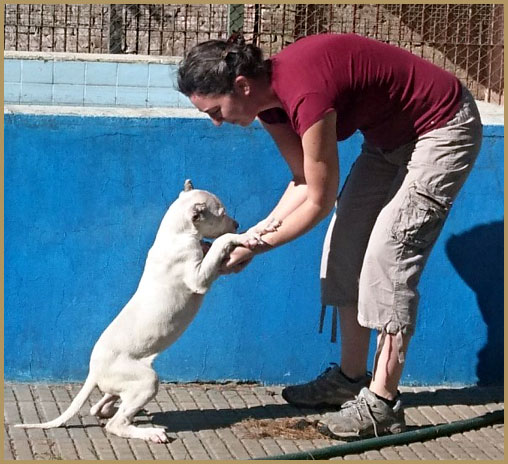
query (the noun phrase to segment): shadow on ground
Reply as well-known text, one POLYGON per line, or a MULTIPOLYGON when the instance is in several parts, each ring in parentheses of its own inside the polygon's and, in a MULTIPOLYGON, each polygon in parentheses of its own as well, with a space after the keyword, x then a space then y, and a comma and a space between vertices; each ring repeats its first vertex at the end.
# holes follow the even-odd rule
MULTIPOLYGON (((307 416, 328 411, 330 409, 305 409, 297 408, 288 404, 271 404, 264 406, 257 406, 249 408, 225 409, 221 410, 211 409, 179 411, 171 411, 151 414, 145 418, 140 417, 135 421, 139 424, 148 423, 165 427, 170 434, 183 431, 196 431, 207 429, 227 428, 249 418, 258 419, 272 419, 307 416)), ((448 405, 481 405, 504 401, 504 393, 501 387, 480 388, 476 387, 439 389, 434 392, 430 391, 418 392, 403 392, 402 398, 405 405, 409 407, 448 405)))

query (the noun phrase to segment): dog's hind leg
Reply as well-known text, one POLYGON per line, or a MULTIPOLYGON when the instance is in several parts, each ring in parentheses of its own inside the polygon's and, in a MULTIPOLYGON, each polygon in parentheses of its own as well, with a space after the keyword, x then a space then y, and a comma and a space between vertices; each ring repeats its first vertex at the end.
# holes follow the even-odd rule
POLYGON ((137 427, 131 423, 136 413, 142 409, 149 401, 155 397, 158 389, 158 380, 157 375, 154 370, 145 366, 142 370, 137 366, 136 379, 129 379, 128 388, 124 392, 120 393, 121 403, 116 413, 108 422, 105 427, 108 432, 124 438, 137 438, 156 443, 167 443, 169 440, 163 428, 147 427, 137 427))
POLYGON ((100 401, 93 406, 90 410, 90 414, 99 418, 109 418, 113 417, 117 410, 114 406, 115 402, 120 398, 118 396, 106 393, 100 401))

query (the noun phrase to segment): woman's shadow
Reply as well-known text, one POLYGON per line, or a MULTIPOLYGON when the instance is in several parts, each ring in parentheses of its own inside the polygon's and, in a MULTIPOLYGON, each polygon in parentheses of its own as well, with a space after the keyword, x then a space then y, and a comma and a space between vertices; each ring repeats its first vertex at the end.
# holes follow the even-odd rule
POLYGON ((491 223, 477 226, 466 232, 456 235, 452 235, 446 244, 446 252, 452 264, 460 276, 476 294, 478 305, 487 328, 487 340, 485 346, 479 351, 477 369, 478 385, 502 385, 504 376, 504 268, 504 221, 496 221, 491 223))

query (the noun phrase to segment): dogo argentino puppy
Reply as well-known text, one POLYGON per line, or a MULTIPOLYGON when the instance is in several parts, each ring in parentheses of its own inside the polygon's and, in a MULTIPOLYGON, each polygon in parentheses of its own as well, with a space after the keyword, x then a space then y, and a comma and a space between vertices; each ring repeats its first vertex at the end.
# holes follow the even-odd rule
POLYGON ((82 388, 66 411, 53 421, 37 424, 17 424, 19 428, 52 428, 61 426, 78 412, 96 386, 104 393, 103 398, 91 408, 90 413, 100 418, 109 418, 105 428, 108 432, 126 438, 137 438, 158 443, 168 443, 168 438, 163 428, 141 428, 132 424, 133 417, 157 394, 159 381, 152 364, 156 356, 178 339, 197 313, 205 294, 218 275, 221 264, 234 247, 260 239, 262 234, 275 230, 280 224, 276 221, 266 221, 242 234, 234 234, 239 224, 226 214, 224 206, 216 196, 206 191, 194 189, 188 179, 178 198, 169 208, 163 219, 147 258, 144 270, 138 287, 131 299, 101 335, 92 351, 88 376, 82 388), (215 239, 208 252, 204 254, 201 244, 203 238, 215 239), (118 408, 113 406, 119 398, 121 402, 118 408))

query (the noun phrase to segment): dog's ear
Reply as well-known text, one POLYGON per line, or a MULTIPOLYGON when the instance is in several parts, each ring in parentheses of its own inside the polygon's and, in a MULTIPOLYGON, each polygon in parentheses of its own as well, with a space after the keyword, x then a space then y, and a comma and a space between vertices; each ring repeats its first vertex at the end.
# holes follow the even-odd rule
POLYGON ((206 210, 206 203, 197 203, 193 205, 191 217, 193 222, 197 222, 203 220, 204 218, 204 214, 206 210))
POLYGON ((184 183, 184 191, 187 192, 193 189, 193 185, 190 179, 186 179, 184 183))

